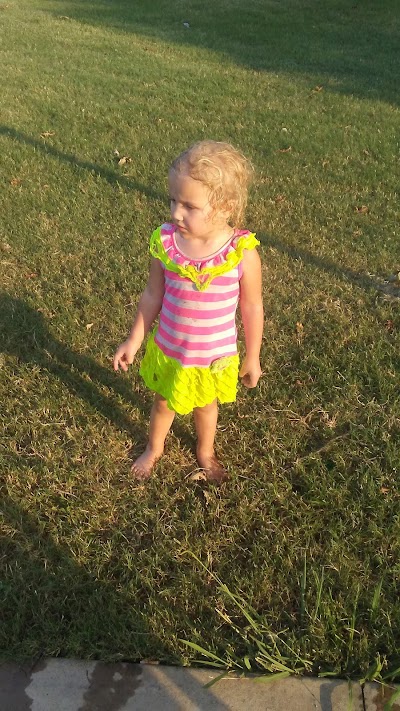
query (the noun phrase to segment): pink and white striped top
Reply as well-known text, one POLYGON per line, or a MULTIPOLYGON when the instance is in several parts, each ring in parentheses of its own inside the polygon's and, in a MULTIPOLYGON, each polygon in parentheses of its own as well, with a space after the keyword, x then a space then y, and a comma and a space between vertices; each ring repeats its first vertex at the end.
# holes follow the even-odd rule
POLYGON ((216 253, 198 262, 187 257, 178 249, 175 239, 175 226, 168 223, 161 226, 160 237, 167 259, 167 264, 163 264, 165 276, 165 291, 157 330, 155 336, 155 342, 164 354, 177 360, 185 367, 208 367, 215 361, 223 357, 237 355, 237 333, 235 317, 239 296, 239 282, 242 275, 242 266, 241 261, 232 268, 227 265, 227 271, 213 279, 205 290, 200 290, 190 278, 168 268, 168 260, 181 267, 194 266, 198 271, 226 264, 227 255, 235 250, 239 238, 251 234, 247 231, 236 231, 231 240, 216 253))

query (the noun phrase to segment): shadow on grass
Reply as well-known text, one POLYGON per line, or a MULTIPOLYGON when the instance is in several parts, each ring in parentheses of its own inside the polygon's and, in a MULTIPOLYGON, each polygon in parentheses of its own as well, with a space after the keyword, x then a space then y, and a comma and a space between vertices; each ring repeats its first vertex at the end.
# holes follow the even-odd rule
MULTIPOLYGON (((110 369, 105 368, 93 359, 73 351, 52 336, 42 314, 22 301, 4 292, 0 294, 0 351, 16 356, 20 361, 34 365, 38 365, 64 384, 72 394, 81 399, 107 420, 113 423, 117 429, 128 434, 142 447, 147 442, 147 427, 153 396, 145 389, 140 394, 136 394, 128 378, 114 372, 110 363, 110 369), (121 409, 116 401, 115 394, 119 396, 141 414, 146 423, 144 427, 136 423, 121 409), (109 393, 101 392, 105 387, 109 393)), ((184 421, 175 418, 173 429, 177 437, 190 446, 194 447, 194 440, 184 421)), ((135 444, 128 454, 132 458, 137 457, 139 453, 135 444)))
POLYGON ((81 159, 75 155, 62 152, 49 144, 27 135, 9 126, 0 125, 0 136, 4 136, 25 145, 31 146, 34 150, 46 155, 57 159, 62 162, 90 172, 102 178, 112 185, 119 185, 128 189, 141 193, 154 200, 161 200, 164 204, 166 195, 157 192, 146 186, 109 169, 81 159))
POLYGON ((2 518, 7 531, 12 531, 12 535, 3 536, 1 548, 5 574, 2 581, 2 611, 0 655, 4 658, 17 657, 30 651, 30 660, 38 660, 43 655, 88 655, 95 659, 105 655, 120 657, 121 649, 116 638, 110 648, 110 632, 124 626, 125 646, 124 652, 128 660, 134 661, 141 656, 139 649, 153 653, 155 648, 160 649, 160 659, 168 655, 160 639, 145 627, 143 604, 138 604, 136 611, 112 581, 100 580, 98 576, 75 562, 66 546, 54 541, 46 526, 46 516, 36 519, 32 513, 27 511, 8 494, 4 484, 2 500, 2 518), (132 637, 130 649, 126 649, 126 639, 130 633, 132 637))
MULTIPOLYGON (((170 663, 180 663, 168 642, 147 620, 152 615, 148 609, 147 579, 142 581, 140 569, 125 570, 122 566, 117 576, 113 566, 119 558, 120 534, 123 530, 124 546, 131 544, 132 552, 154 545, 153 539, 137 532, 133 519, 128 525, 116 522, 108 530, 96 528, 94 520, 90 542, 109 546, 113 553, 100 557, 84 553, 85 562, 80 562, 78 531, 75 527, 73 516, 55 500, 48 511, 40 496, 42 459, 34 455, 23 457, 9 450, 4 460, 6 475, 0 477, 1 511, 1 527, 0 556, 3 574, 0 586, 1 613, 0 630, 0 660, 29 660, 25 670, 13 672, 18 689, 18 708, 31 708, 31 697, 26 693, 35 672, 44 670, 43 656, 65 656, 107 660, 114 659, 133 662, 147 657, 170 663), (37 492, 30 489, 24 503, 18 502, 18 493, 12 489, 12 475, 24 482, 26 472, 36 470, 37 492)), ((119 428, 143 437, 142 428, 133 428, 132 422, 110 397, 100 391, 100 387, 111 388, 134 406, 141 408, 143 403, 126 381, 89 358, 73 352, 52 336, 42 315, 21 300, 4 293, 0 295, 0 343, 3 352, 15 355, 20 362, 42 368, 63 382, 73 394, 82 399, 119 428)), ((85 694, 85 709, 98 702, 98 681, 102 678, 101 696, 117 693, 121 704, 131 697, 138 685, 137 675, 122 665, 107 676, 104 669, 96 667, 92 675, 92 684, 85 694), (124 679, 124 684, 115 684, 114 674, 118 672, 124 679)), ((147 526, 150 533, 153 520, 149 517, 147 526)), ((164 689, 165 697, 169 699, 168 689, 164 689)))
POLYGON ((267 248, 270 247, 287 256, 294 260, 299 260, 309 266, 332 275, 339 279, 348 281, 360 288, 377 292, 379 285, 377 281, 366 274, 354 271, 346 267, 342 267, 332 261, 313 254, 310 252, 298 246, 292 246, 278 239, 273 235, 258 232, 257 236, 263 246, 267 248))
POLYGON ((228 57, 238 65, 258 71, 281 72, 308 77, 315 82, 331 81, 328 90, 342 94, 378 99, 399 105, 398 78, 400 71, 398 6, 397 0, 378 3, 372 0, 350 3, 346 0, 334 0, 326 5, 313 0, 293 1, 251 0, 245 3, 240 0, 216 3, 199 0, 160 0, 150 3, 134 3, 129 0, 95 0, 83 3, 77 0, 54 0, 51 11, 56 18, 72 19, 82 23, 105 27, 164 42, 167 53, 169 43, 208 49, 228 57))
POLYGON ((0 293, 0 318, 1 334, 0 345, 1 351, 14 355, 21 361, 39 366, 64 383, 72 393, 83 400, 119 429, 133 435, 143 441, 145 437, 144 431, 135 429, 131 419, 121 410, 112 398, 112 393, 116 393, 135 408, 143 410, 143 399, 136 396, 128 382, 117 376, 112 370, 108 370, 92 359, 74 352, 52 336, 41 313, 30 307, 24 302, 5 293, 0 293), (106 387, 112 392, 109 397, 101 391, 100 387, 106 387))
MULTIPOLYGON (((54 540, 43 520, 36 519, 10 497, 2 486, 2 517, 6 528, 13 535, 3 536, 0 548, 4 573, 1 586, 0 658, 2 662, 18 659, 20 665, 5 663, 0 668, 0 697, 4 696, 9 708, 28 711, 36 704, 33 700, 39 691, 38 704, 43 692, 40 681, 36 685, 35 674, 45 672, 47 664, 46 655, 96 659, 118 659, 119 663, 107 664, 97 662, 92 669, 79 709, 107 708, 107 711, 116 711, 132 700, 141 687, 143 675, 140 667, 125 664, 126 661, 135 662, 146 656, 171 662, 171 654, 162 639, 147 626, 146 600, 133 600, 117 582, 99 579, 98 575, 75 561, 67 547, 54 540)), ((206 690, 193 677, 178 694, 184 694, 189 702, 194 702, 204 696, 205 702, 219 711, 224 711, 228 708, 214 697, 212 690, 206 690)), ((165 684, 162 689, 163 700, 171 709, 175 701, 165 684)), ((68 703, 68 692, 60 683, 59 692, 63 694, 63 701, 68 703)), ((75 689, 70 698, 77 697, 75 689)))

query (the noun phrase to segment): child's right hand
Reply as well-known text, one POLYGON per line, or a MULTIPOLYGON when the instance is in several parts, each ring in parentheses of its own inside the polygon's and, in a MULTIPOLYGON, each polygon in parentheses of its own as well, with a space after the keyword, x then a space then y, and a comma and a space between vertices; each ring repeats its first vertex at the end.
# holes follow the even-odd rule
POLYGON ((113 363, 114 370, 118 371, 119 366, 126 372, 128 368, 133 362, 135 356, 140 346, 138 346, 128 339, 123 343, 119 346, 114 356, 113 363))

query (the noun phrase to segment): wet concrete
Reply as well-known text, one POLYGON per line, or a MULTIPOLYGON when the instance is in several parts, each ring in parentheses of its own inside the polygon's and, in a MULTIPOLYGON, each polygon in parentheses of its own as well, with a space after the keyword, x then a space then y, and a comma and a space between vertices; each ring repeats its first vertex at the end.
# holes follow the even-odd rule
MULTIPOLYGON (((348 711, 383 711, 384 706, 395 691, 382 690, 379 685, 367 684, 363 692, 358 683, 339 680, 329 680, 306 677, 293 677, 279 681, 267 682, 254 679, 229 676, 206 689, 207 684, 217 677, 219 672, 214 670, 122 663, 111 664, 62 659, 46 659, 30 668, 11 664, 0 665, 0 711, 348 711)), ((394 703, 391 710, 400 711, 400 704, 394 703)))
POLYGON ((82 707, 81 705, 78 711, 118 711, 125 706, 128 701, 134 699, 135 693, 140 687, 142 677, 142 673, 139 665, 127 664, 121 663, 112 665, 98 662, 95 666, 89 678, 89 686, 84 694, 82 707))
POLYGON ((30 711, 32 702, 31 698, 26 693, 26 689, 29 685, 31 681, 30 675, 23 669, 12 664, 7 663, 0 666, 0 710, 11 709, 11 701, 14 705, 14 708, 20 711, 30 711))

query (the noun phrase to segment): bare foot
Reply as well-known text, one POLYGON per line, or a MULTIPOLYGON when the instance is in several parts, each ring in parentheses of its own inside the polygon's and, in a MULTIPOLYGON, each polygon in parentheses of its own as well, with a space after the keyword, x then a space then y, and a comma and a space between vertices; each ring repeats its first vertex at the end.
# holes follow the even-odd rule
POLYGON ((200 466, 204 471, 206 476, 207 481, 213 482, 218 484, 228 480, 229 476, 222 464, 219 461, 214 453, 208 454, 203 454, 197 451, 197 459, 200 466))
POLYGON ((147 447, 142 455, 132 464, 131 470, 136 480, 147 480, 150 476, 153 468, 155 464, 162 454, 154 452, 151 448, 147 447))

